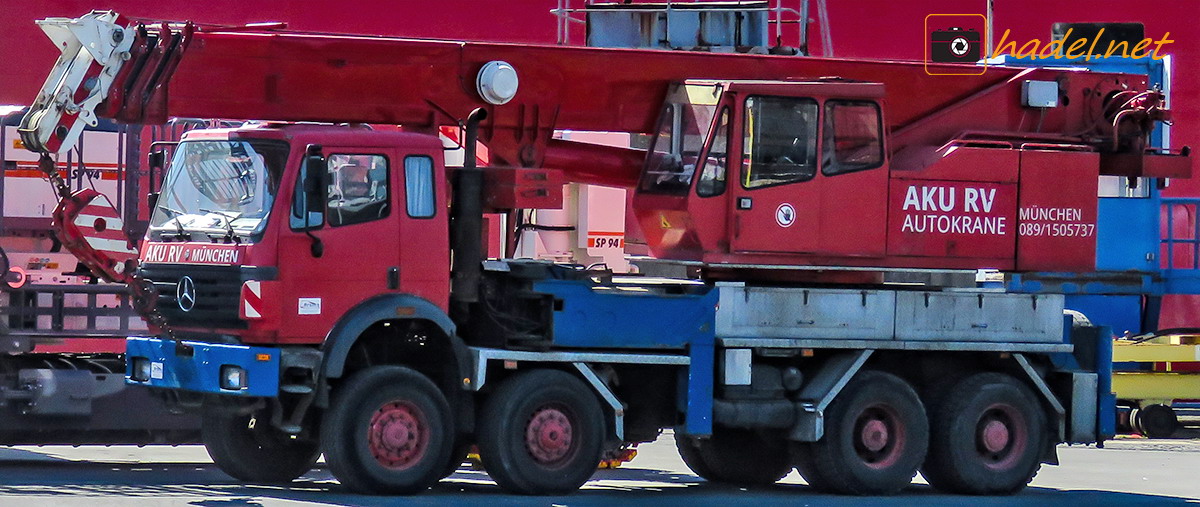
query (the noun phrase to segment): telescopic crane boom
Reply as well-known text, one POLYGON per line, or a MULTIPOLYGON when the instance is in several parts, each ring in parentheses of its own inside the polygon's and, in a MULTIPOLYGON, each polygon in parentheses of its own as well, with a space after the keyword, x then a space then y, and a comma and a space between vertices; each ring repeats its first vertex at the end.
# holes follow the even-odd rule
MULTIPOLYGON (((555 129, 647 133, 653 131, 669 85, 694 78, 797 80, 831 78, 882 83, 890 96, 886 128, 895 134, 890 151, 898 152, 913 144, 940 144, 962 131, 989 131, 1010 134, 1055 134, 1084 138, 1113 137, 1113 120, 1135 127, 1122 135, 1135 138, 1156 121, 1170 119, 1159 94, 1145 91, 1145 78, 1041 69, 991 68, 979 76, 931 76, 923 63, 736 54, 722 54, 413 39, 309 33, 272 29, 134 21, 109 12, 95 12, 77 19, 54 18, 38 22, 65 51, 23 123, 26 147, 44 153, 55 153, 75 140, 79 121, 92 122, 97 115, 129 123, 160 124, 170 117, 185 117, 394 124, 416 129, 459 123, 476 107, 488 108, 489 119, 480 134, 493 156, 507 164, 528 167, 543 165, 555 129), (1058 80, 1063 94, 1094 96, 1040 111, 1036 122, 1021 117, 1027 112, 1006 103, 1025 80, 1058 80), (489 86, 511 86, 514 96, 502 103, 483 89, 489 86), (507 70, 496 73, 485 66, 492 61, 507 62, 507 70)), ((638 167, 622 167, 600 177, 610 183, 633 184, 638 167)))
MULTIPOLYGON (((432 132, 441 125, 460 125, 473 109, 484 108, 488 117, 478 131, 496 166, 561 169, 569 181, 631 187, 637 184, 647 152, 555 139, 556 130, 650 133, 656 131, 656 122, 672 87, 697 78, 754 89, 756 83, 793 84, 849 93, 874 86, 884 98, 870 99, 887 105, 881 121, 889 167, 870 187, 886 193, 887 175, 919 170, 950 155, 952 145, 1081 150, 1099 153, 1098 173, 1132 177, 1177 177, 1191 174, 1187 157, 1166 157, 1145 150, 1145 139, 1156 121, 1170 120, 1161 92, 1146 89, 1145 77, 1048 69, 991 68, 979 75, 942 76, 929 74, 965 68, 904 62, 759 55, 698 53, 432 40, 296 32, 260 26, 230 27, 132 20, 110 12, 97 11, 77 19, 55 18, 38 22, 64 52, 20 127, 25 146, 47 156, 71 147, 82 124, 103 117, 129 123, 161 123, 171 116, 403 125, 406 130, 432 132), (1031 104, 1021 97, 1024 85, 1051 85, 1058 94, 1053 106, 1031 104)), ((657 202, 637 209, 655 253, 667 257, 728 263, 742 260, 737 252, 712 258, 713 249, 757 251, 763 247, 708 236, 695 228, 693 217, 675 214, 679 205, 657 202)), ((824 257, 801 260, 770 256, 753 262, 769 264, 820 263, 936 267, 939 261, 931 256, 955 257, 956 241, 930 247, 887 244, 897 259, 871 260, 883 256, 883 228, 863 239, 876 247, 801 247, 824 257)), ((117 249, 96 255, 105 245, 75 244, 105 278, 122 279, 120 264, 132 258, 131 252, 117 249)), ((1015 267, 1010 234, 989 259, 951 263, 951 267, 1015 267)), ((60 224, 68 228, 95 195, 63 201, 60 224)), ((885 214, 882 197, 865 192, 861 198, 877 201, 862 208, 871 216, 885 214)), ((795 220, 792 204, 780 205, 781 219, 795 220)), ((1002 205, 1014 221, 1017 203, 1002 205)), ((740 216, 728 228, 737 236, 740 216)), ((52 175, 65 198, 67 189, 52 175)))

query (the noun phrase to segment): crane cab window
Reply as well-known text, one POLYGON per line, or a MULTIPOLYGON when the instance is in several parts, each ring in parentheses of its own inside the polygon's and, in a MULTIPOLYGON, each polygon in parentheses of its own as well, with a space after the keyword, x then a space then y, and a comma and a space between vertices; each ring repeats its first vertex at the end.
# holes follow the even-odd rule
POLYGON ((658 130, 645 164, 639 185, 639 190, 648 193, 683 196, 687 194, 691 187, 701 153, 704 149, 715 116, 721 88, 715 85, 700 85, 688 84, 673 91, 664 108, 658 126, 658 130))
POLYGON ((727 107, 722 110, 710 149, 707 155, 697 186, 697 194, 703 197, 717 196, 725 192, 726 184, 726 179, 728 139, 730 134, 730 109, 727 107))
POLYGON ((748 189, 759 188, 809 180, 815 176, 817 160, 816 153, 818 106, 815 100, 804 98, 754 96, 747 98, 744 126, 742 185, 748 189))
POLYGON ((877 103, 868 101, 829 100, 825 104, 824 150, 822 171, 826 176, 881 167, 883 160, 883 147, 880 109, 877 103))
POLYGON ((388 163, 387 159, 380 155, 332 154, 327 157, 328 179, 328 197, 326 209, 329 224, 334 227, 355 224, 383 218, 389 214, 388 198, 389 194, 388 163))

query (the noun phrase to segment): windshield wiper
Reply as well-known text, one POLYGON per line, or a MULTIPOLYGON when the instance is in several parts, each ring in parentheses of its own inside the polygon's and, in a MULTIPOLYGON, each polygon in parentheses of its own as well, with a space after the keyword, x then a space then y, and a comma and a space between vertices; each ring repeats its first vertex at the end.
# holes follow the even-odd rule
POLYGON ((218 215, 225 219, 225 223, 227 234, 222 239, 227 242, 231 242, 240 244, 240 237, 236 235, 235 231, 232 226, 232 221, 240 217, 244 212, 233 212, 222 210, 211 210, 200 207, 199 211, 218 215))
POLYGON ((157 208, 167 211, 175 215, 173 219, 178 231, 178 235, 176 237, 187 242, 191 240, 190 234, 186 232, 179 220, 180 217, 187 214, 183 212, 169 207, 164 204, 159 204, 157 208))

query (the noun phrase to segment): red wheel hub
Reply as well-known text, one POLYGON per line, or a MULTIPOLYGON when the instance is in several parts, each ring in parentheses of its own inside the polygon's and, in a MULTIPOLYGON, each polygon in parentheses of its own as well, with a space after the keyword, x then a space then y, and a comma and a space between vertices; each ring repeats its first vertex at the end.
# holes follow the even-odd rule
POLYGON ((534 459, 541 464, 551 466, 560 465, 567 461, 574 450, 573 425, 565 410, 559 407, 545 406, 534 411, 526 427, 525 438, 526 447, 534 459))
POLYGON ((417 406, 405 401, 394 401, 385 404, 375 411, 369 423, 368 438, 368 446, 374 458, 383 466, 390 469, 399 470, 409 468, 422 459, 428 447, 430 436, 430 430, 423 412, 417 406))
POLYGON ((1016 407, 1002 402, 990 406, 984 411, 976 427, 975 439, 978 456, 988 468, 995 470, 1005 470, 1015 465, 1024 454, 1029 443, 1029 436, 1025 426, 1024 416, 1016 407))
POLYGON ((863 427, 860 437, 865 448, 872 452, 879 452, 887 445, 889 434, 887 426, 883 421, 877 419, 873 419, 866 422, 863 427))
POLYGON ((906 433, 903 424, 894 408, 888 405, 879 404, 865 408, 856 419, 853 436, 855 451, 867 467, 878 469, 886 468, 896 464, 904 451, 906 440, 906 433))
POLYGON ((1008 444, 1010 440, 1010 433, 1007 426, 1002 422, 994 419, 987 422, 983 429, 981 437, 982 443, 986 450, 993 453, 997 453, 1003 450, 1008 444))

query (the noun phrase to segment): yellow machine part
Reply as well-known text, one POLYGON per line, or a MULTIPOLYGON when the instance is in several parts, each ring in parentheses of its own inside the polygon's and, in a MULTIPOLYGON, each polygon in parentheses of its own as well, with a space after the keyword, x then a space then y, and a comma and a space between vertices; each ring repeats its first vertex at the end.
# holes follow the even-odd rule
POLYGON ((1180 363, 1194 363, 1200 361, 1200 345, 1191 337, 1157 337, 1154 342, 1130 343, 1115 340, 1113 350, 1113 362, 1118 363, 1156 363, 1156 371, 1115 371, 1113 378, 1113 388, 1119 400, 1139 400, 1141 407, 1159 403, 1169 405, 1175 399, 1200 399, 1200 372, 1178 372, 1174 366, 1180 363))

